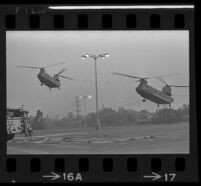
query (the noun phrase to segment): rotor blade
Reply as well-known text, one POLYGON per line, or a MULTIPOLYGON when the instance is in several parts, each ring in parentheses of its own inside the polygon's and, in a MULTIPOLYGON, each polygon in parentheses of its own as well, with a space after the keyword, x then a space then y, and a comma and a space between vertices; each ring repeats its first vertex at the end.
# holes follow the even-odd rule
POLYGON ((170 87, 181 88, 189 87, 190 86, 186 86, 174 85, 169 85, 170 87))
POLYGON ((167 76, 172 76, 179 75, 179 73, 174 73, 176 74, 167 74, 159 76, 154 76, 146 77, 143 79, 155 78, 159 78, 167 76))
POLYGON ((131 78, 140 79, 145 79, 140 77, 128 75, 115 72, 111 73, 113 74, 123 76, 131 78))
POLYGON ((166 85, 168 85, 168 83, 161 77, 157 77, 157 79, 166 85))
POLYGON ((66 76, 58 75, 60 77, 71 80, 75 80, 71 78, 66 76))
MULTIPOLYGON (((160 76, 156 76, 144 77, 140 77, 128 75, 115 72, 112 73, 114 74, 124 76, 132 78, 143 79, 157 78, 160 78, 164 76, 170 76, 179 75, 177 74, 168 74, 160 76)), ((164 81, 163 83, 165 83, 164 81)), ((166 84, 167 84, 167 83, 166 82, 166 84)))
POLYGON ((59 75, 68 69, 64 68, 61 70, 61 71, 56 74, 57 75, 59 75))
POLYGON ((64 62, 60 63, 49 65, 42 68, 47 68, 52 67, 57 65, 64 64, 64 62))
POLYGON ((15 66, 18 68, 30 68, 37 69, 41 69, 41 67, 36 67, 24 66, 15 66))

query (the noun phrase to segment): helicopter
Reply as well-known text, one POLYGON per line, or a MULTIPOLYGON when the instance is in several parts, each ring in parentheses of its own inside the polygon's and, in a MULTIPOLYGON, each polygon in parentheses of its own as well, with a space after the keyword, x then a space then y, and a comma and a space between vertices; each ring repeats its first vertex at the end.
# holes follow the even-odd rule
POLYGON ((62 63, 56 63, 58 64, 54 64, 46 66, 40 67, 24 66, 17 66, 15 67, 22 68, 26 68, 39 69, 40 71, 37 76, 40 82, 41 82, 41 86, 46 85, 51 91, 51 88, 58 88, 60 91, 60 87, 61 85, 59 77, 71 80, 73 80, 72 78, 65 76, 61 75, 65 70, 66 72, 66 68, 64 68, 59 72, 55 74, 52 76, 48 74, 45 70, 47 68, 55 66, 60 64, 64 64, 62 63))
MULTIPOLYGON (((144 99, 141 101, 145 102, 146 100, 146 99, 157 104, 157 107, 161 106, 159 105, 164 105, 168 104, 170 108, 171 106, 171 102, 172 104, 174 100, 172 96, 172 88, 179 88, 190 87, 188 86, 172 85, 168 84, 162 77, 164 76, 143 77, 140 77, 123 74, 115 72, 112 73, 114 74, 131 78, 138 79, 136 82, 139 82, 138 86, 136 88, 136 92, 144 99), (162 90, 157 89, 149 85, 147 79, 151 79, 149 78, 156 78, 160 81, 166 85, 164 86, 163 86, 162 90)), ((169 75, 163 75, 166 76, 171 76, 169 75)))

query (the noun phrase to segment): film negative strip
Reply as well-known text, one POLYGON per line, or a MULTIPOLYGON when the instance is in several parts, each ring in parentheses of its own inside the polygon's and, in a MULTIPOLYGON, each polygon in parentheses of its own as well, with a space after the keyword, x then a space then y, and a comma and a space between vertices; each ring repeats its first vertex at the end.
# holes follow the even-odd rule
POLYGON ((194 15, 194 4, 176 5, 127 5, 115 6, 103 5, 95 6, 77 5, 73 6, 45 5, 0 5, 0 29, 1 47, 0 54, 1 85, 0 152, 0 182, 60 182, 67 183, 74 182, 78 183, 105 182, 198 182, 198 159, 197 136, 195 80, 194 15))

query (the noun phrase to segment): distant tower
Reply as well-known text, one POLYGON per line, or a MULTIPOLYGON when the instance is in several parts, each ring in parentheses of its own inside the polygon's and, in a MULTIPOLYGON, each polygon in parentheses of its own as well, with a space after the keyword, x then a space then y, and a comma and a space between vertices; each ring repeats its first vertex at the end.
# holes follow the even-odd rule
POLYGON ((77 117, 77 123, 79 123, 79 115, 81 110, 80 109, 80 101, 78 96, 75 96, 75 104, 76 110, 75 110, 77 117))

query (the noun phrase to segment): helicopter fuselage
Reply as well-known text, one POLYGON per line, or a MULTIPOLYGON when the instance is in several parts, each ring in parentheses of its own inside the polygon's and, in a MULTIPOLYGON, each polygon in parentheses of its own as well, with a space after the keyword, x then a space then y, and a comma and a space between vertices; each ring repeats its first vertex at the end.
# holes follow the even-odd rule
POLYGON ((42 86, 43 84, 45 85, 51 89, 52 88, 59 88, 61 84, 60 83, 59 79, 57 77, 57 79, 51 76, 47 73, 45 71, 41 71, 37 76, 42 86))
POLYGON ((158 105, 161 104, 171 104, 174 100, 171 96, 167 95, 164 91, 159 90, 151 86, 146 83, 140 83, 136 88, 136 92, 141 96, 146 99, 158 104, 158 105))
MULTIPOLYGON (((146 99, 150 101, 158 104, 158 108, 160 104, 163 104, 165 108, 165 104, 169 104, 170 107, 171 105, 171 104, 174 100, 172 97, 172 87, 187 87, 189 86, 175 85, 171 85, 167 83, 163 78, 162 80, 162 76, 143 77, 129 75, 116 72, 113 72, 113 75, 114 74, 131 78, 135 79, 139 79, 135 82, 139 82, 138 86, 136 87, 136 91, 139 95, 143 97, 143 100, 141 101, 145 102, 146 100, 146 99), (156 78, 166 85, 164 86, 163 86, 162 90, 157 89, 149 85, 147 79, 151 79, 149 78, 156 78)), ((169 75, 171 74, 167 75, 165 76, 171 76, 169 75)))

